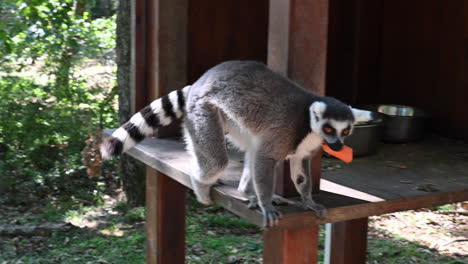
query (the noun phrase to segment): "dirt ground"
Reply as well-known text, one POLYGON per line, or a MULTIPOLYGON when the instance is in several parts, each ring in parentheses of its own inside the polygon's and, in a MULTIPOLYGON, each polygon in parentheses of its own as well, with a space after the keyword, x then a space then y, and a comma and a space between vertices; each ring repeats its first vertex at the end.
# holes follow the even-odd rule
POLYGON ((468 264, 468 216, 464 213, 440 211, 433 211, 426 209, 415 211, 407 211, 388 214, 380 216, 371 217, 371 224, 370 235, 377 237, 388 237, 389 233, 410 242, 415 242, 425 246, 432 250, 444 255, 453 255, 466 258, 468 264))

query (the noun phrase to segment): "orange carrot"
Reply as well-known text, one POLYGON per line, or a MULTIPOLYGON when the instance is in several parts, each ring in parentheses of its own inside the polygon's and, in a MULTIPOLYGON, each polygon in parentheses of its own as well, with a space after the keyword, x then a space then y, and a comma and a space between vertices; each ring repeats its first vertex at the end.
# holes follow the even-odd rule
POLYGON ((345 145, 343 145, 343 148, 339 151, 335 151, 330 148, 326 143, 323 143, 322 147, 324 151, 333 156, 347 163, 350 163, 353 159, 353 149, 345 145))

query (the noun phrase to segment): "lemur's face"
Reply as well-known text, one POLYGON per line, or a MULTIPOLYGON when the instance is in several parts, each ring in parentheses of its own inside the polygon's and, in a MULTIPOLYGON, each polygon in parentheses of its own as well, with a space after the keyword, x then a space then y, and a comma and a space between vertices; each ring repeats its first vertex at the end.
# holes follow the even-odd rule
POLYGON ((324 102, 315 102, 310 107, 310 122, 312 131, 322 137, 329 147, 333 150, 338 151, 342 149, 345 138, 352 134, 355 122, 366 122, 372 120, 372 113, 368 111, 360 110, 352 108, 334 99, 333 105, 328 105, 324 102))
POLYGON ((348 120, 343 121, 339 121, 331 119, 324 119, 321 126, 321 130, 320 134, 324 140, 332 150, 338 151, 342 149, 344 141, 346 137, 352 134, 353 128, 353 122, 348 120))

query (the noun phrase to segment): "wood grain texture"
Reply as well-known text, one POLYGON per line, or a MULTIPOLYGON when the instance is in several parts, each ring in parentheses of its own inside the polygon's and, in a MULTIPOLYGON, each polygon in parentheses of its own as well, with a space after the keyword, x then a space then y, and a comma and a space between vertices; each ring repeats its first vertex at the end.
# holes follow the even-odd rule
MULTIPOLYGON (((137 89, 138 106, 137 111, 150 103, 150 102, 175 90, 183 88, 187 83, 187 61, 188 11, 189 5, 188 0, 160 0, 156 1, 146 1, 140 8, 144 19, 144 23, 141 27, 144 33, 137 32, 137 34, 141 34, 143 43, 139 44, 137 48, 141 48, 145 51, 137 51, 138 55, 141 59, 137 62, 137 78, 143 78, 143 80, 137 82, 141 85, 137 89), (139 61, 143 66, 139 65, 139 61)), ((161 137, 180 135, 180 123, 175 122, 170 125, 162 128, 158 130, 158 136, 161 137)))
POLYGON ((132 109, 132 112, 137 111, 147 105, 150 101, 147 83, 147 75, 148 69, 146 68, 147 60, 146 55, 147 51, 146 46, 147 46, 146 39, 146 29, 147 25, 146 21, 147 17, 146 8, 146 0, 136 0, 134 5, 135 11, 135 21, 134 44, 135 64, 134 62, 135 72, 135 77, 134 84, 135 88, 134 95, 135 96, 134 109, 132 109))
POLYGON ((146 232, 147 236, 146 259, 146 263, 157 264, 171 263, 178 264, 183 264, 185 260, 185 222, 186 188, 182 185, 164 174, 158 172, 152 168, 147 167, 146 194, 146 207, 147 211, 146 232))
POLYGON ((268 53, 267 62, 269 67, 287 77, 289 67, 288 60, 290 51, 289 50, 290 26, 290 0, 271 0, 269 8, 268 48, 268 53))
POLYGON ((146 9, 147 11, 146 34, 147 38, 146 47, 147 51, 146 55, 147 63, 147 83, 150 100, 153 100, 167 94, 171 91, 183 88, 187 83, 187 35, 188 11, 189 5, 188 0, 159 0, 157 1, 147 1, 146 9))
POLYGON ((288 76, 305 88, 323 95, 325 92, 325 80, 327 52, 328 20, 328 10, 329 0, 291 0, 290 9, 290 26, 288 68, 288 76))
POLYGON ((467 52, 468 10, 466 2, 462 0, 444 1, 432 1, 418 0, 410 1, 362 0, 334 1, 330 5, 330 26, 328 52, 327 94, 353 104, 387 103, 411 105, 425 109, 431 115, 428 132, 435 132, 439 134, 468 141, 468 108, 464 100, 468 95, 466 72, 468 67, 467 52))
MULTIPOLYGON (((335 193, 333 186, 327 186, 327 191, 322 190, 314 199, 328 208, 328 215, 326 219, 319 219, 314 212, 304 210, 297 206, 288 205, 276 206, 284 215, 277 228, 297 227, 321 223, 337 222, 392 212, 427 207, 468 200, 468 162, 463 153, 468 153, 468 147, 463 145, 455 145, 447 141, 445 145, 430 141, 425 144, 406 144, 407 148, 402 148, 397 145, 386 145, 379 154, 365 158, 355 159, 352 164, 336 171, 328 171, 324 173, 324 179, 357 191, 349 193, 350 197, 346 196, 347 192, 337 187, 335 193), (404 169, 388 166, 386 160, 398 161, 398 159, 404 159, 408 168, 404 169), (417 189, 418 185, 431 183, 439 190, 435 192, 425 192, 417 189), (411 180, 411 184, 399 182, 404 179, 411 180), (370 195, 359 196, 360 192, 370 195), (401 148, 400 152, 393 148, 401 148)), ((130 150, 128 154, 184 185, 190 188, 189 172, 190 156, 186 152, 181 141, 171 139, 146 139, 130 150)), ((262 225, 262 213, 258 210, 251 210, 247 208, 247 199, 236 190, 242 169, 242 163, 238 161, 241 155, 231 153, 228 167, 222 179, 224 184, 213 187, 211 195, 215 201, 232 212, 260 226, 262 225)), ((105 130, 106 135, 112 130, 105 130)))
POLYGON ((366 262, 367 237, 368 223, 368 217, 340 222, 333 223, 331 229, 330 254, 330 262, 326 264, 361 264, 366 262))
POLYGON ((287 263, 302 264, 317 263, 318 259, 318 225, 312 226, 288 229, 277 229, 265 230, 263 234, 264 245, 263 252, 263 263, 276 264, 283 264, 287 263))
POLYGON ((211 0, 198 0, 189 2, 188 27, 188 79, 190 83, 196 81, 205 71, 218 64, 227 60, 254 60, 266 62, 267 48, 268 24, 268 0, 258 0, 254 1, 246 0, 227 1, 211 0))

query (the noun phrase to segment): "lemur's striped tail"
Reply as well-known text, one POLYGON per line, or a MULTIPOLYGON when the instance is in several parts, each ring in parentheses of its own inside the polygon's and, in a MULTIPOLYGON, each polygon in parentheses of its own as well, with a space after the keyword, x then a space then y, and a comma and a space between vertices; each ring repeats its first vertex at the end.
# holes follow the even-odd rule
POLYGON ((185 99, 189 90, 190 86, 183 87, 183 89, 171 92, 167 95, 155 100, 149 105, 144 108, 131 117, 131 119, 125 123, 110 136, 106 138, 100 148, 102 159, 109 159, 126 151, 141 141, 146 137, 153 135, 156 129, 162 126, 166 126, 172 123, 177 118, 181 118, 185 112, 185 99))

